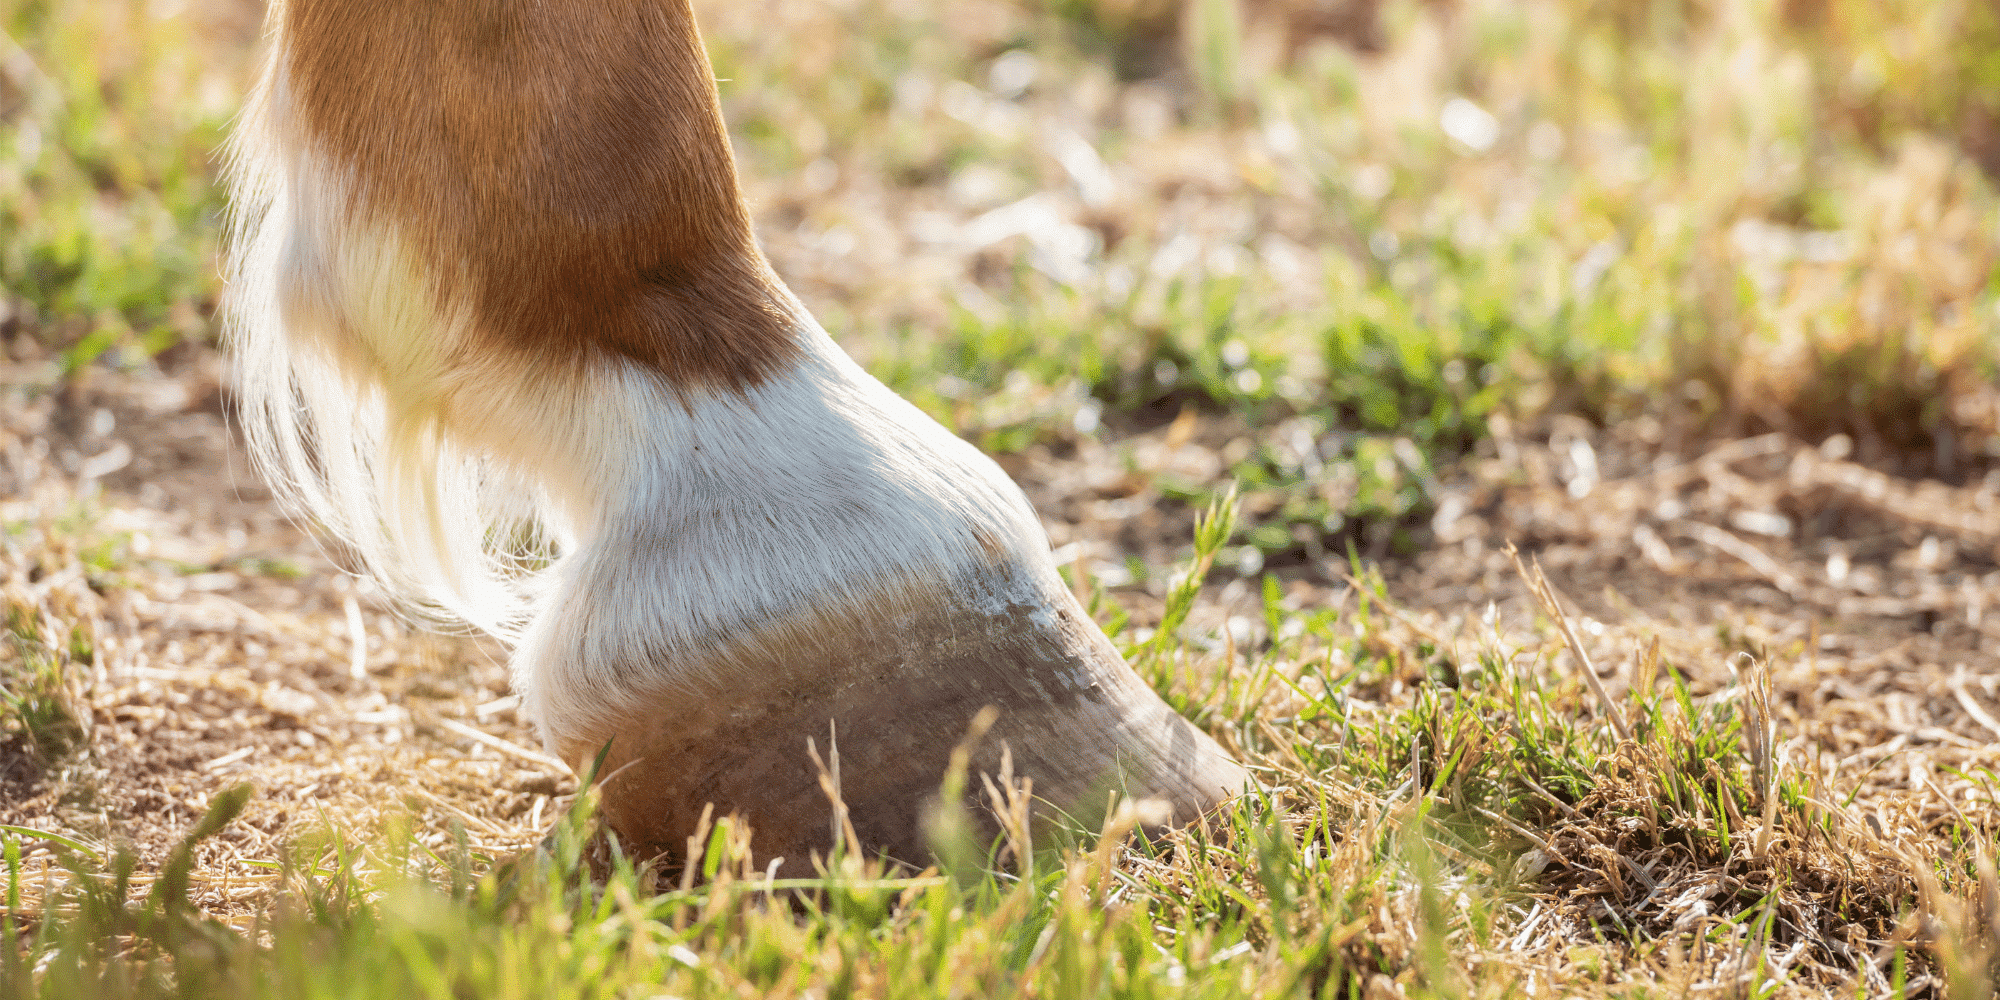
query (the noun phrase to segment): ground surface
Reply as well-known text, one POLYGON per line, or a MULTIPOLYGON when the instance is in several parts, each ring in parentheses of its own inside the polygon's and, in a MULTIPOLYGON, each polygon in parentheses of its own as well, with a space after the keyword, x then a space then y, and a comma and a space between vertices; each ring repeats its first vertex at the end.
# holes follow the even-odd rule
POLYGON ((529 906, 464 889, 545 835, 576 793, 510 701, 504 648, 413 624, 276 508, 230 435, 216 311, 222 206, 216 150, 257 69, 258 0, 0 0, 0 747, 0 848, 19 852, 1 934, 45 917, 21 954, 0 945, 0 989, 60 997, 173 996, 217 953, 282 997, 334 982, 361 996, 468 995, 915 995, 948 970, 975 995, 1540 995, 1567 993, 1990 995, 2000 948, 2000 877, 1989 872, 2000 815, 2000 191, 2000 14, 1973 0, 1737 4, 1559 1, 776 0, 697 4, 760 239, 778 272, 868 370, 992 454, 1030 493, 1062 562, 1149 681, 1257 767, 1272 794, 1159 855, 1122 843, 984 877, 985 897, 933 876, 784 902, 745 902, 722 849, 668 893, 628 872, 529 906), (148 886, 207 809, 247 782, 245 812, 197 846, 189 889, 200 910, 254 934, 198 947, 84 905, 126 847, 148 886), (453 903, 403 900, 383 872, 413 844, 453 903), (1199 511, 1240 482, 1237 530, 1190 555, 1199 511), (154 989, 90 977, 165 955, 154 989), (1533 596, 1509 543, 1545 569, 1561 608, 1533 596), (319 923, 283 930, 302 899, 319 923))
MULTIPOLYGON (((495 858, 533 846, 568 804, 574 779, 546 757, 508 698, 503 649, 483 640, 434 635, 409 625, 271 507, 222 420, 214 355, 191 349, 166 360, 167 377, 139 380, 101 371, 48 395, 23 394, 49 366, 17 362, 3 416, 7 538, 1 549, 10 614, 40 616, 52 634, 89 635, 90 657, 71 658, 67 698, 88 723, 84 747, 45 769, 24 737, 6 744, 0 824, 65 834, 102 850, 129 844, 152 871, 222 789, 247 781, 258 789, 242 819, 203 846, 195 898, 216 915, 246 920, 267 902, 271 873, 249 864, 320 836, 378 837, 391 816, 414 824, 419 841, 444 853, 461 830, 473 852, 495 858)), ((1689 454, 1666 454, 1638 423, 1603 431, 1561 421, 1545 432, 1496 435, 1491 451, 1447 483, 1433 548, 1379 566, 1415 637, 1447 647, 1461 663, 1535 631, 1536 610, 1503 547, 1511 541, 1535 557, 1566 595, 1611 697, 1624 698, 1646 644, 1656 641, 1699 693, 1732 687, 1732 671, 1768 670, 1783 752, 1811 766, 1884 841, 1917 850, 1956 821, 2000 822, 1991 776, 2000 737, 2000 613, 1986 607, 1999 591, 2000 482, 1954 488, 1884 476, 1776 435, 1708 444, 1689 454)), ((1158 564, 1185 549, 1189 518, 1144 485, 1157 470, 1206 462, 1222 446, 1197 419, 1055 456, 1034 450, 1012 461, 1065 553, 1112 571, 1129 555, 1158 564)), ((1252 648, 1266 639, 1255 583, 1224 568, 1192 619, 1218 642, 1252 648)), ((1287 608, 1352 611, 1349 558, 1332 556, 1276 570, 1287 608)), ((1163 584, 1109 587, 1140 625, 1157 620, 1163 584)), ((1414 690, 1393 679, 1350 703, 1348 711, 1396 711, 1414 690)), ((51 864, 53 843, 27 844, 29 884, 51 864)), ((1555 886, 1537 897, 1554 907, 1575 900, 1555 886)))

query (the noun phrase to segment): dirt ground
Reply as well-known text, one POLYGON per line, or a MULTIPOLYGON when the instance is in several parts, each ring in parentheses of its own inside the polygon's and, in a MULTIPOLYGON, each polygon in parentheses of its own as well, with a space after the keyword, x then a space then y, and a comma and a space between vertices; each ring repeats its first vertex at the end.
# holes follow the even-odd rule
MULTIPOLYGON (((158 377, 96 370, 57 392, 54 361, 30 357, 0 369, 0 591, 12 621, 39 629, 40 649, 67 658, 67 703, 86 724, 80 751, 63 756, 19 733, 0 743, 0 824, 66 834, 101 850, 130 844, 149 871, 220 790, 245 781, 257 788, 243 819, 204 846, 202 903, 216 913, 247 915, 274 876, 242 861, 276 859, 284 845, 363 836, 400 816, 442 854, 461 830, 471 850, 492 857, 530 845, 564 806, 575 783, 514 710, 502 648, 477 638, 434 635, 411 625, 276 510, 226 428, 216 355, 183 347, 162 358, 158 377)), ((2000 593, 2000 472, 1957 486, 1905 480, 1845 462, 1839 439, 1814 447, 1773 435, 1670 452, 1646 420, 1604 431, 1561 419, 1531 433, 1501 426, 1489 449, 1444 485, 1430 549, 1382 564, 1391 595, 1416 627, 1467 658, 1511 631, 1534 628, 1531 609, 1503 547, 1510 540, 1536 556, 1570 601, 1614 695, 1649 637, 1659 638, 1669 662, 1711 690, 1756 659, 1771 670, 1786 751, 1814 759, 1835 788, 1857 789, 1856 808, 1919 839, 1930 826, 1973 812, 1991 821, 2000 719, 2000 610, 1986 608, 2000 593)), ((1150 485, 1152 473, 1215 468, 1220 429, 1193 418, 1118 441, 1084 441, 1064 457, 1036 450, 1008 461, 1043 513, 1058 551, 1113 576, 1128 553, 1160 566, 1187 546, 1187 517, 1150 485)), ((1248 643, 1262 627, 1255 582, 1221 572, 1194 621, 1248 643)), ((1338 606, 1349 598, 1343 556, 1281 570, 1292 607, 1338 606)), ((1142 624, 1158 602, 1142 583, 1112 588, 1142 624)), ((52 843, 30 844, 29 872, 49 869, 52 843)), ((19 641, 0 656, 29 656, 19 641)))

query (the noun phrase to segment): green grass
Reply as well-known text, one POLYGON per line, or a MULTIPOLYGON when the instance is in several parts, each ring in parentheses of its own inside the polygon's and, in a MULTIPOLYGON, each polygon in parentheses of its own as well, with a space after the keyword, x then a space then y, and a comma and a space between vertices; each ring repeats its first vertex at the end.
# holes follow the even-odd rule
MULTIPOLYGON (((876 3, 788 14, 786 31, 747 11, 702 11, 747 177, 782 266, 826 260, 793 233, 916 228, 915 211, 965 219, 1037 191, 1057 197, 1061 239, 1085 241, 1065 270, 1032 232, 966 257, 905 240, 857 250, 862 276, 799 282, 834 333, 889 383, 996 452, 1155 425, 1187 406, 1243 418, 1261 447, 1231 464, 1253 494, 1248 523, 1269 557, 1362 545, 1377 556, 1422 545, 1430 476, 1474 450, 1494 412, 1519 422, 1558 412, 1606 422, 1646 413, 1690 434, 1782 429, 1810 439, 1846 432, 1871 461, 1919 461, 1950 478, 2000 452, 1992 386, 2000 353, 1993 171, 2000 163, 2000 105, 1991 95, 2000 22, 1973 0, 1798 3, 1728 10, 1678 2, 1384 4, 1376 17, 1382 52, 1358 55, 1334 37, 1288 32, 1277 8, 1103 0, 1022 2, 973 15, 876 3), (1109 191, 1092 194, 1071 165, 1079 141, 1108 166, 1109 191), (1447 135, 1442 108, 1462 97, 1491 131, 1447 135), (1302 462, 1273 432, 1310 427, 1322 453, 1302 462), (899 259, 940 257, 938 280, 898 282, 899 259), (1163 96, 1159 123, 1132 107, 1163 96), (995 75, 1014 56, 1033 69, 995 75), (832 189, 807 195, 823 167, 832 189)), ((211 340, 218 210, 214 154, 251 72, 246 28, 210 13, 163 17, 137 1, 15 0, 3 20, 19 54, 0 93, 0 160, 0 276, 12 315, 74 367, 102 355, 129 367, 184 339, 211 340)))
MULTIPOLYGON (((832 331, 889 383, 996 452, 1157 426, 1185 407, 1241 419, 1259 445, 1229 470, 1253 494, 1245 526, 1271 558, 1359 545, 1376 556, 1416 549, 1435 497, 1427 480, 1476 450, 1494 413, 1523 425, 1557 412, 1606 423, 1647 415, 1680 439, 1778 429, 1811 440, 1847 433, 1867 460, 1956 479, 2000 455, 1993 390, 2000 347, 1993 183, 1990 15, 1977 3, 1711 5, 1545 3, 1384 4, 1380 56, 1309 38, 1285 60, 1269 53, 1276 16, 1255 5, 1232 27, 1214 5, 1102 2, 1022 5, 999 32, 924 10, 862 4, 802 58, 777 39, 710 30, 753 190, 814 232, 912 224, 893 200, 884 220, 842 208, 845 179, 817 205, 795 193, 803 167, 817 161, 864 187, 883 180, 914 208, 967 217, 1039 191, 1078 205, 1058 215, 1089 233, 1083 275, 1066 274, 1032 234, 981 252, 953 281, 838 285, 814 300, 832 331), (1115 192, 1098 208, 1065 163, 1065 140, 1034 124, 1045 117, 1075 131, 1111 166, 1115 192), (1492 127, 1473 147, 1440 126, 1453 99, 1492 127), (1164 86, 1177 101, 1160 131, 1130 107, 1164 86), (991 79, 1005 60, 1031 55, 1034 82, 1018 92, 991 79), (1301 462, 1283 436, 1307 426, 1321 453, 1301 462)), ((864 238, 855 254, 887 271, 926 247, 864 238)))
POLYGON ((1838 987, 1873 957, 1848 942, 1885 941, 1902 967, 1976 975, 1989 958, 1955 900, 1994 881, 1975 833, 1915 877, 1798 757, 1775 757, 1768 680, 1756 664, 1733 686, 1698 697, 1656 646, 1637 670, 1634 694, 1613 705, 1558 659, 1566 645, 1552 619, 1542 640, 1458 654, 1413 631, 1366 574, 1347 612, 1297 616, 1267 595, 1277 641, 1218 663, 1182 624, 1233 515, 1224 505, 1205 516, 1161 630, 1127 648, 1136 666, 1258 761, 1263 788, 1199 827, 1154 843, 1133 838, 1134 812, 1115 809, 1098 829, 1040 831, 1010 789, 987 786, 1004 833, 993 845, 963 839, 967 824, 939 821, 941 866, 916 874, 837 852, 814 878, 773 882, 760 872, 753 836, 724 819, 690 840, 690 863, 664 872, 633 864, 594 825, 592 795, 579 797, 541 847, 504 863, 471 854, 464 841, 428 849, 401 823, 367 836, 328 817, 281 858, 195 866, 202 840, 225 829, 254 789, 223 792, 158 871, 141 873, 130 852, 57 843, 54 864, 24 875, 20 847, 40 834, 3 829, 9 918, 0 929, 0 995, 43 998, 862 996, 1341 997, 1375 995, 1392 983, 1412 996, 1517 996, 1525 985, 1590 994, 1653 980, 1665 989, 1712 973, 1714 965, 1655 944, 1687 910, 1681 894, 1727 875, 1727 891, 1709 892, 1692 940, 1748 964, 1747 993, 1838 987), (226 924, 191 901, 226 879, 263 887, 248 915, 226 924), (1510 942, 1529 907, 1551 906, 1561 954, 1523 953, 1510 942), (1936 951, 1920 948, 1907 917, 1925 911, 1957 916, 1936 951))
POLYGON ((213 159, 237 99, 227 77, 204 65, 185 18, 159 18, 141 3, 12 2, 0 7, 8 69, 0 88, 0 114, 9 123, 0 140, 0 232, 0 278, 13 312, 36 334, 63 348, 65 364, 73 369, 115 349, 130 363, 188 338, 206 339, 216 288, 215 264, 221 203, 213 159))
POLYGON ((29 526, 0 523, 0 560, 27 570, 25 576, 39 584, 61 571, 72 571, 81 586, 22 587, 23 579, 0 594, 0 757, 27 760, 38 772, 56 771, 72 763, 89 746, 91 715, 79 687, 96 659, 96 639, 101 623, 94 589, 119 586, 118 568, 126 553, 119 540, 102 538, 86 511, 79 510, 38 530, 29 526))
MULTIPOLYGON (((1976 0, 1813 0, 1775 4, 1471 0, 1383 3, 1372 54, 1327 37, 1286 38, 1272 4, 1082 0, 938 6, 865 1, 848 5, 704 5, 703 20, 763 238, 831 331, 889 384, 995 453, 1121 443, 1191 413, 1227 466, 1215 481, 1150 483, 1165 504, 1203 511, 1235 482, 1242 500, 1204 517, 1158 628, 1145 634, 1101 587, 1092 607, 1170 702, 1263 763, 1269 795, 1241 802, 1209 831, 1146 846, 1112 825, 1057 844, 943 845, 949 868, 913 877, 834 857, 821 880, 775 890, 743 862, 740 832, 717 827, 693 872, 662 894, 627 861, 592 869, 585 802, 544 850, 509 865, 335 826, 237 874, 268 887, 246 921, 225 924, 188 902, 198 842, 145 877, 114 846, 66 847, 45 875, 30 832, 0 830, 8 870, 0 996, 1361 996, 1643 991, 1707 976, 1703 946, 1748 958, 1744 996, 1860 976, 1857 991, 1887 992, 1929 969, 1974 995, 1989 961, 1991 870, 1979 832, 1944 819, 1945 848, 1915 867, 1839 808, 1851 794, 1794 757, 1772 764, 1754 667, 1738 682, 1696 684, 1692 665, 1642 655, 1645 683, 1614 709, 1588 689, 1548 616, 1525 646, 1425 633, 1389 604, 1358 558, 1351 605, 1291 609, 1264 579, 1261 638, 1241 644, 1187 627, 1207 570, 1243 545, 1269 560, 1420 552, 1440 479, 1490 445, 1495 418, 1526 428, 1559 413, 1603 423, 1647 416, 1678 441, 1764 429, 1853 437, 1863 460, 1953 479, 1998 457, 2000 21, 1976 0), (953 227, 1048 192, 1056 225, 960 252, 914 234, 941 217, 953 227), (1676 926, 1674 874, 1730 880, 1701 921, 1676 926), (1539 906, 1565 936, 1529 959, 1512 940, 1539 906), (1089 145, 1115 182, 1093 194, 1090 168, 1067 135, 1089 145)), ((162 350, 211 341, 219 204, 213 155, 249 78, 249 31, 139 0, 0 1, 0 347, 78 373, 95 364, 144 373, 162 350)), ((78 747, 85 714, 68 690, 90 658, 89 610, 8 596, 0 654, 0 735, 52 768, 78 747)), ((95 589, 120 587, 116 540, 76 554, 95 589)))

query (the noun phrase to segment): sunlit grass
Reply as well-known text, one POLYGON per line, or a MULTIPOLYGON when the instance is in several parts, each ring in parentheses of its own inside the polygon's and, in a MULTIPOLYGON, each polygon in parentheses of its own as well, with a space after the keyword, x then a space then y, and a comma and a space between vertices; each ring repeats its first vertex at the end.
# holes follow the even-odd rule
MULTIPOLYGON (((1366 23, 1315 23, 1302 4, 1079 0, 925 4, 859 0, 826 4, 704 4, 700 11, 762 240, 829 329, 883 380, 993 453, 1030 453, 1177 429, 1214 435, 1221 476, 1148 483, 1162 504, 1206 511, 1148 631, 1091 580, 1076 580, 1143 674, 1172 704, 1257 761, 1266 790, 1184 838, 1144 845, 1113 824, 1054 843, 946 844, 944 871, 891 873, 842 856, 812 885, 766 886, 740 830, 718 826, 664 893, 628 859, 591 868, 587 804, 559 826, 549 849, 508 864, 336 824, 239 877, 264 893, 229 923, 187 906, 174 869, 137 880, 113 844, 75 846, 8 829, 0 996, 1390 996, 1612 991, 1608 979, 1684 988, 1729 964, 1739 996, 1809 987, 1892 994, 1928 970, 1973 991, 1990 972, 1991 862, 1961 816, 1921 844, 1845 814, 1850 790, 1798 757, 1773 758, 1759 670, 1702 691, 1655 649, 1618 706, 1593 694, 1547 615, 1532 643, 1470 625, 1444 636, 1412 626, 1357 557, 1348 605, 1297 608, 1266 578, 1251 639, 1187 625, 1208 570, 1221 565, 1256 584, 1261 559, 1413 553, 1454 464, 1490 453, 1492 428, 1568 414, 1603 424, 1643 416, 1661 448, 1758 429, 1853 437, 1858 459, 1908 472, 1958 478, 2000 457, 2000 200, 2000 20, 1976 0, 1353 3, 1366 23), (1208 505, 1235 481, 1242 507, 1208 505)), ((31 393, 98 364, 143 372, 160 351, 212 341, 219 203, 214 154, 251 74, 256 4, 19 0, 0 8, 0 350, 50 369, 31 393)), ((6 595, 0 642, 0 738, 58 767, 89 718, 66 687, 89 665, 92 612, 22 590, 6 595)), ((98 590, 119 588, 116 544, 76 558, 98 590)))
MULTIPOLYGON (((1977 3, 1726 5, 1562 2, 1357 5, 1356 23, 1316 23, 1285 4, 1087 2, 929 6, 871 2, 776 10, 753 4, 702 11, 763 238, 835 334, 894 386, 997 451, 1164 422, 1185 405, 1242 416, 1262 432, 1303 417, 1322 445, 1309 462, 1239 458, 1234 472, 1289 513, 1267 542, 1333 523, 1314 543, 1339 550, 1357 523, 1417 528, 1432 503, 1426 477, 1475 448, 1493 411, 1521 421, 1557 411, 1607 421, 1648 413, 1682 434, 1783 429, 1810 439, 1845 432, 1875 461, 1918 461, 1949 477, 1998 449, 1995 200, 1990 180, 2000 123, 1989 89, 1994 16, 1977 3), (1422 462, 1376 462, 1404 440, 1422 462)), ((77 364, 115 347, 126 365, 185 338, 210 339, 217 223, 214 151, 249 75, 254 6, 22 1, 10 8, 2 149, 20 169, 0 173, 0 271, 17 324, 77 364)))
POLYGON ((0 278, 13 318, 64 350, 68 366, 84 365, 113 347, 138 359, 189 338, 206 339, 215 290, 220 205, 215 156, 246 76, 237 65, 211 63, 187 16, 163 16, 158 4, 19 2, 4 6, 0 80, 0 200, 0 278))
POLYGON ((941 865, 918 873, 845 852, 821 859, 818 877, 771 881, 750 830, 720 818, 690 839, 686 864, 638 865, 594 825, 592 794, 577 798, 542 845, 512 860, 475 855, 461 836, 430 848, 394 819, 368 833, 326 815, 282 857, 195 865, 202 839, 225 830, 253 789, 226 791, 159 869, 141 871, 129 852, 1 828, 9 917, 0 929, 0 989, 10 996, 57 998, 241 997, 1020 996, 1476 996, 1618 993, 1618 983, 1680 989, 1721 974, 1743 975, 1750 996, 1791 989, 1888 992, 1896 975, 1981 975, 1980 917, 1958 902, 1993 881, 1972 830, 1912 870, 1909 848, 1838 806, 1842 792, 1808 758, 1778 752, 1765 666, 1751 663, 1736 682, 1699 696, 1656 645, 1642 656, 1625 698, 1604 700, 1553 617, 1539 639, 1454 637, 1453 648, 1411 625, 1366 573, 1343 609, 1293 612, 1267 587, 1268 640, 1216 653, 1184 621, 1233 516, 1225 503, 1204 517, 1161 630, 1131 637, 1133 662, 1166 694, 1255 761, 1260 786, 1202 825, 1150 842, 1134 837, 1135 811, 1117 808, 1087 830, 1028 823, 1018 788, 946 777, 1001 818, 993 844, 970 839, 968 823, 935 822, 941 865), (225 920, 189 902, 226 886, 251 905, 225 920), (1905 915, 1936 914, 1956 942, 1932 950, 1905 915))

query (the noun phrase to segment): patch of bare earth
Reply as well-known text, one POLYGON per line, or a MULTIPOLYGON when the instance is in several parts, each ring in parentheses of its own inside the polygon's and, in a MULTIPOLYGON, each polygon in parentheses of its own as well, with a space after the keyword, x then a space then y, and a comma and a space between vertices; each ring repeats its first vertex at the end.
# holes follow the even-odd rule
MULTIPOLYGON (((2000 580, 2000 473, 1957 486, 1899 478, 1845 461, 1841 438, 1814 448, 1777 434, 1719 443, 1680 455, 1649 446, 1628 427, 1602 432, 1559 421, 1549 437, 1535 441, 1499 437, 1494 457, 1474 462, 1466 481, 1448 490, 1435 524, 1437 545, 1393 573, 1393 591, 1409 604, 1442 616, 1475 616, 1491 601, 1505 614, 1523 591, 1508 559, 1495 548, 1510 540, 1534 554, 1585 618, 1585 631, 1615 627, 1660 636, 1672 665, 1701 679, 1760 662, 1772 671, 1783 732, 1804 750, 1822 754, 1871 790, 1957 795, 1956 808, 1990 808, 1992 794, 1942 772, 1990 767, 1999 722, 2000 580)), ((1638 651, 1630 647, 1594 657, 1615 697, 1638 651)), ((1954 807, 1934 798, 1928 816, 1943 822, 1954 807)))
MULTIPOLYGON (((1574 807, 1542 795, 1567 817, 1534 852, 1546 864, 1520 914, 1514 945, 1535 952, 1626 928, 1667 943, 1653 961, 1673 979, 1725 986, 1755 951, 1716 950, 1714 927, 1745 939, 1750 912, 1770 915, 1766 956, 1800 987, 1886 994, 1895 941, 1921 939, 1926 932, 1900 915, 1925 885, 1925 908, 1940 907, 1930 867, 2000 821, 1993 770, 2000 757, 2000 626, 1990 606, 2000 594, 2000 474, 1957 485, 1896 477, 1846 461, 1840 438, 1813 447, 1778 434, 1709 444, 1677 454, 1659 446, 1643 423, 1602 431, 1560 420, 1535 441, 1499 435, 1489 458, 1473 462, 1441 503, 1432 550, 1390 571, 1390 591, 1444 644, 1468 656, 1482 648, 1518 656, 1504 626, 1534 614, 1521 577, 1500 547, 1510 540, 1533 554, 1559 588, 1612 714, 1624 713, 1669 668, 1686 678, 1699 707, 1733 699, 1748 718, 1775 724, 1765 755, 1768 803, 1794 795, 1807 822, 1730 814, 1720 820, 1733 830, 1765 829, 1759 848, 1710 858, 1691 846, 1701 838, 1648 827, 1671 783, 1659 744, 1626 743, 1574 807), (1675 962, 1707 971, 1673 977, 1675 962)), ((1907 988, 1928 988, 1915 973, 1907 988)))
MULTIPOLYGON (((532 843, 574 789, 567 769, 545 756, 509 698, 504 650, 487 641, 422 633, 340 568, 276 508, 230 435, 222 413, 212 353, 188 350, 166 360, 164 377, 136 378, 98 369, 58 390, 51 362, 20 363, 0 376, 0 594, 11 629, 0 658, 58 660, 68 683, 55 699, 86 729, 87 749, 50 759, 31 732, 0 739, 0 824, 67 834, 104 853, 128 846, 150 872, 221 790, 245 781, 258 789, 241 820, 202 845, 196 884, 199 904, 227 915, 252 912, 276 878, 269 869, 241 862, 275 860, 287 844, 327 845, 330 835, 363 841, 392 818, 408 819, 434 851, 452 850, 461 828, 469 849, 494 857, 532 843)), ((59 878, 49 842, 29 850, 30 883, 59 878)))

